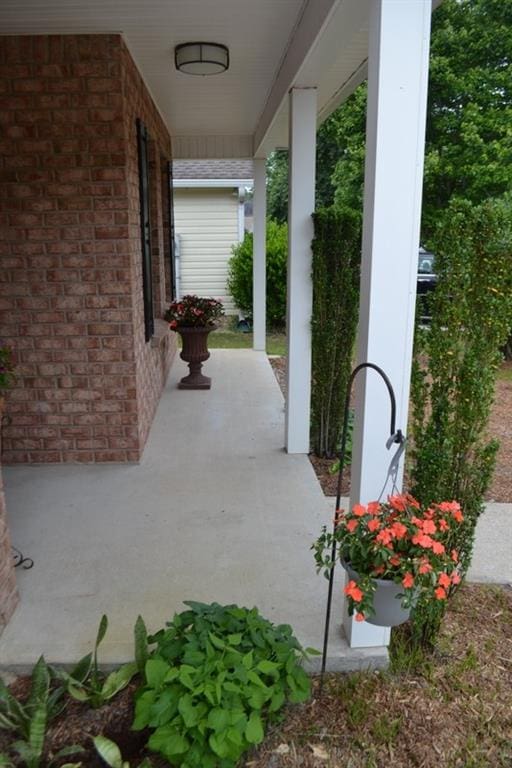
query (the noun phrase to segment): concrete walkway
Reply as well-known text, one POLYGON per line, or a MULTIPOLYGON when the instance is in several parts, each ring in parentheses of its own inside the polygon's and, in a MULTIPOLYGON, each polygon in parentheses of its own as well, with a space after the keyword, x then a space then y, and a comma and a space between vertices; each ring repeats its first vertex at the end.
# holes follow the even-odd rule
MULTIPOLYGON (((42 652, 49 662, 72 662, 90 650, 102 612, 108 614, 110 626, 99 656, 104 663, 119 662, 133 657, 132 628, 140 612, 151 631, 164 625, 187 599, 256 606, 273 622, 290 622, 303 645, 321 648, 327 582, 315 573, 310 544, 332 516, 307 457, 287 455, 283 450, 283 399, 265 354, 245 350, 214 350, 206 368, 214 383, 210 392, 178 391, 175 383, 187 371, 181 359, 176 361, 158 409, 141 465, 125 466, 23 466, 3 468, 13 543, 36 563, 31 571, 17 570, 22 601, 0 640, 0 666, 26 670, 42 652)), ((334 616, 329 664, 331 669, 386 664, 387 649, 349 650, 341 636, 340 616, 334 616)))

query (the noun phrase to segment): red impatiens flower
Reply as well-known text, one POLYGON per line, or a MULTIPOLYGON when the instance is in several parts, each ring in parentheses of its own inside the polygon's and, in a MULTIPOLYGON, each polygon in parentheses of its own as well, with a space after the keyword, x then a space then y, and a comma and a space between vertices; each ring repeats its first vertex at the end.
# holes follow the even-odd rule
POLYGON ((458 552, 456 549, 452 549, 451 554, 451 558, 453 562, 458 563, 458 552))
POLYGON ((439 520, 439 527, 440 531, 444 532, 448 530, 449 530, 449 526, 447 522, 444 518, 443 518, 439 520))
POLYGON ((449 575, 447 573, 443 572, 444 573, 441 573, 438 579, 438 583, 441 587, 445 588, 449 588, 451 584, 451 579, 449 575))
POLYGON ((374 515, 378 514, 380 511, 380 502, 376 501, 371 501, 367 506, 367 510, 369 514, 374 515))
POLYGON ((419 569, 418 568, 419 573, 423 575, 432 571, 433 569, 431 564, 427 558, 423 557, 420 562, 419 569))
POLYGON ((452 585, 457 585, 461 582, 461 578, 460 574, 456 571, 454 571, 451 576, 451 581, 452 585))
POLYGON ((366 509, 363 505, 359 504, 357 504, 353 506, 352 512, 355 516, 360 517, 364 516, 366 513, 366 509))
POLYGON ((422 527, 423 533, 428 534, 432 534, 436 533, 437 528, 433 520, 428 519, 423 522, 422 527))
POLYGON ((369 520, 367 525, 368 529, 370 532, 374 532, 380 528, 380 522, 377 518, 373 518, 369 520))
POLYGON ((384 545, 385 546, 389 546, 394 536, 393 532, 391 528, 385 528, 379 532, 376 537, 376 541, 384 545))
POLYGON ((426 534, 419 533, 412 536, 412 543, 420 546, 424 548, 432 548, 434 542, 432 538, 426 534))
POLYGON ((445 547, 442 543, 437 541, 433 541, 432 546, 432 550, 435 554, 439 555, 444 553, 446 551, 445 547))
POLYGON ((350 597, 351 597, 354 602, 359 603, 363 598, 363 593, 354 580, 350 580, 347 585, 344 589, 345 594, 350 597))
POLYGON ((346 523, 346 527, 349 532, 353 533, 359 524, 359 521, 356 519, 351 519, 346 523))
POLYGON ((414 584, 414 578, 412 574, 413 573, 407 572, 404 576, 402 580, 402 584, 404 588, 412 588, 414 584))
POLYGON ((401 558, 397 555, 393 555, 389 560, 390 565, 396 567, 400 566, 401 562, 401 558))
POLYGON ((397 521, 392 523, 391 529, 395 538, 399 540, 404 538, 408 531, 407 527, 403 524, 397 521))
POLYGON ((361 622, 365 620, 365 615, 361 612, 357 612, 355 616, 355 620, 358 622, 361 622))
POLYGON ((439 587, 434 590, 434 592, 436 599, 440 600, 444 600, 447 598, 447 594, 444 588, 440 587, 439 587))

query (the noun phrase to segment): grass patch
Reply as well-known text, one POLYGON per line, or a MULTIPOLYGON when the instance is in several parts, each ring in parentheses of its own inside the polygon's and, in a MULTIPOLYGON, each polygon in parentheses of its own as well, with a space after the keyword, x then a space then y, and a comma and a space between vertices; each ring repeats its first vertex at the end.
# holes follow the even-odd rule
MULTIPOLYGON (((243 333, 239 331, 226 329, 220 329, 210 334, 208 344, 210 349, 220 348, 227 349, 251 349, 253 344, 253 333, 243 333)), ((272 355, 286 355, 286 337, 284 333, 278 332, 269 332, 266 337, 267 341, 267 354, 272 355)))

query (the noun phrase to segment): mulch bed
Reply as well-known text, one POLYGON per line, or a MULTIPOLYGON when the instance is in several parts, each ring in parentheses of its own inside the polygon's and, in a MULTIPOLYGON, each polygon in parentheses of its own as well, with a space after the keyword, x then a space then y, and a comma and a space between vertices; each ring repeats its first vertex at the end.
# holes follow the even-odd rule
MULTIPOLYGON (((495 399, 491 413, 488 431, 489 435, 498 439, 500 443, 496 467, 491 485, 486 496, 487 501, 512 502, 512 375, 507 378, 500 378, 496 383, 495 399)), ((325 495, 335 497, 337 488, 337 476, 329 472, 334 460, 323 459, 310 455, 310 460, 325 495)), ((275 357, 269 359, 283 394, 286 392, 286 357, 275 357)), ((350 490, 350 467, 343 472, 345 476, 342 488, 342 495, 348 495, 350 490)), ((512 372, 512 362, 503 363, 504 372, 512 372)))
MULTIPOLYGON (((307 704, 287 708, 282 723, 270 731, 260 749, 249 754, 240 768, 390 768, 485 768, 509 768, 512 764, 512 639, 512 592, 510 588, 471 585, 463 587, 453 598, 443 626, 437 652, 432 657, 420 659, 414 671, 404 668, 394 674, 371 672, 328 676, 323 696, 319 696, 318 679, 314 681, 313 697, 307 704)), ((81 760, 83 768, 102 766, 92 746, 91 736, 102 733, 119 744, 124 758, 135 768, 146 754, 144 747, 149 733, 134 733, 130 730, 133 717, 133 694, 137 683, 133 683, 101 709, 93 710, 73 700, 48 730, 45 765, 63 745, 80 744, 87 751, 71 760, 81 760)), ((28 694, 28 678, 19 678, 10 689, 22 698, 28 694)), ((9 741, 5 732, 0 731, 0 753, 8 749, 9 741)), ((157 768, 168 764, 151 754, 151 762, 157 768)))
POLYGON ((327 681, 325 694, 319 698, 317 683, 313 699, 303 707, 290 709, 283 724, 275 729, 259 751, 245 763, 247 768, 390 768, 510 768, 512 761, 512 641, 510 634, 512 618, 512 589, 497 587, 465 586, 454 597, 442 629, 438 650, 434 656, 423 660, 416 671, 392 675, 388 673, 367 673, 331 676, 327 681))

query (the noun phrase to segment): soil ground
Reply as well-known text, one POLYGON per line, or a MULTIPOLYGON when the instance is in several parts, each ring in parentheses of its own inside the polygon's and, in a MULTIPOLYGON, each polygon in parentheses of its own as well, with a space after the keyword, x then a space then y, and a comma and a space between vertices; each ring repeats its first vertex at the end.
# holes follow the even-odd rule
MULTIPOLYGON (((249 754, 239 768, 390 768, 494 768, 510 768, 512 763, 512 640, 510 633, 512 618, 512 590, 508 588, 471 585, 460 589, 451 602, 435 655, 410 659, 398 650, 395 654, 395 669, 385 673, 371 672, 328 676, 321 696, 318 679, 313 680, 313 698, 303 706, 288 707, 280 725, 271 729, 260 749, 249 754)), ((146 753, 144 747, 149 733, 134 733, 130 730, 133 717, 133 694, 137 684, 133 684, 100 709, 92 710, 84 704, 69 700, 64 711, 47 731, 45 766, 58 750, 73 743, 82 745, 86 751, 72 760, 81 760, 83 768, 98 768, 102 763, 94 751, 91 737, 101 732, 118 743, 125 759, 135 768, 146 753)), ((26 697, 29 689, 28 678, 20 678, 10 688, 20 698, 26 697)), ((8 751, 12 739, 0 730, 0 753, 8 751)), ((151 764, 158 768, 167 764, 151 754, 151 764)))
MULTIPOLYGON (((487 501, 506 502, 512 502, 512 362, 505 362, 502 367, 496 384, 495 397, 490 419, 488 431, 489 435, 498 439, 500 443, 496 467, 491 485, 486 496, 487 501)), ((335 497, 337 488, 337 475, 329 472, 333 464, 332 459, 323 459, 310 455, 310 460, 316 473, 325 495, 335 497)), ((286 357, 270 358, 274 372, 283 392, 285 392, 286 372, 286 357)), ((342 489, 342 495, 348 495, 350 487, 350 472, 349 467, 344 473, 345 477, 342 489)))

